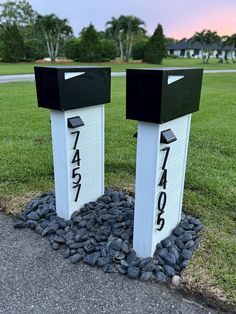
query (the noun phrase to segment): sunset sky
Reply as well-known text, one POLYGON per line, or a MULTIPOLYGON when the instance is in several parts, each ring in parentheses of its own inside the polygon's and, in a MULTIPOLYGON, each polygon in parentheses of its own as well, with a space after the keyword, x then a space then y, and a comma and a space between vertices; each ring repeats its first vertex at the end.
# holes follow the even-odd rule
MULTIPOLYGON (((84 26, 85 28, 91 21, 98 30, 104 30, 106 22, 113 16, 117 17, 122 14, 127 15, 134 15, 139 17, 144 20, 149 34, 152 34, 158 23, 162 24, 166 36, 178 39, 191 37, 195 31, 200 31, 206 28, 217 32, 221 35, 229 35, 236 32, 236 0, 166 0, 162 1, 154 0, 118 0, 114 1, 110 0, 29 0, 34 9, 43 15, 53 13, 57 14, 60 18, 67 18, 74 31, 76 37, 84 26)), ((0 4, 6 1, 0 0, 0 4)))

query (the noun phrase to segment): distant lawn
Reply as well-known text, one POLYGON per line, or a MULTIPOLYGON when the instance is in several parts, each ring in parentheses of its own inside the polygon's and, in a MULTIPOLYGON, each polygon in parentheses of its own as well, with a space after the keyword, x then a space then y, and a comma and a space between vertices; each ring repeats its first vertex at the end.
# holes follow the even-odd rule
MULTIPOLYGON (((114 72, 124 71, 128 68, 133 68, 156 67, 199 67, 210 70, 215 69, 220 69, 218 70, 227 69, 236 69, 236 63, 221 64, 220 65, 216 59, 211 59, 209 64, 202 64, 202 59, 165 59, 162 65, 158 65, 143 63, 139 63, 135 64, 131 63, 93 63, 95 64, 88 63, 81 63, 59 64, 55 64, 60 65, 81 66, 85 65, 89 66, 93 65, 98 66, 107 66, 111 67, 114 72)), ((46 66, 55 65, 50 63, 46 64, 26 63, 18 63, 14 64, 14 63, 8 64, 10 63, 4 63, 0 62, 0 75, 21 74, 33 73, 34 71, 33 69, 35 65, 38 66, 46 66)))
MULTIPOLYGON (((235 187, 236 167, 236 125, 235 121, 236 109, 235 87, 236 83, 236 74, 212 74, 204 76, 203 88, 200 112, 193 115, 187 169, 184 199, 184 207, 185 211, 201 218, 206 227, 200 247, 184 275, 185 286, 191 290, 205 295, 219 298, 227 303, 236 304, 236 191, 235 187)), ((53 170, 49 114, 49 110, 37 108, 34 83, 11 83, 0 85, 0 209, 15 213, 21 209, 29 198, 38 193, 53 190, 53 170)), ((125 120, 125 77, 112 78, 112 103, 106 106, 106 185, 115 187, 128 189, 133 187, 135 176, 135 163, 136 141, 133 137, 138 123, 125 120)))

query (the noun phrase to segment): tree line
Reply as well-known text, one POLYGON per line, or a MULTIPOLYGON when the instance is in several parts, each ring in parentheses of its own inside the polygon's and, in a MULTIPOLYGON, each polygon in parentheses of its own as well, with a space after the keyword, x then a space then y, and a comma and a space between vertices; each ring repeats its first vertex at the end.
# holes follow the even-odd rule
POLYGON ((92 24, 82 29, 78 38, 74 37, 72 29, 67 20, 59 18, 54 14, 42 16, 35 11, 27 0, 20 0, 18 1, 8 1, 0 5, 0 56, 3 61, 11 62, 24 61, 31 61, 44 58, 46 55, 54 62, 58 56, 66 55, 65 56, 76 61, 89 62, 108 61, 119 57, 122 61, 127 62, 132 58, 138 57, 151 62, 160 63, 162 59, 166 56, 165 41, 162 26, 158 25, 153 37, 149 38, 145 27, 145 22, 138 17, 121 15, 117 18, 113 17, 107 22, 105 31, 98 32, 92 24), (153 39, 158 42, 159 50, 153 44, 153 39), (153 47, 155 51, 152 51, 153 47))
POLYGON ((118 18, 112 17, 112 19, 106 23, 106 28, 105 32, 97 32, 92 24, 82 30, 79 38, 74 38, 68 39, 65 43, 65 56, 76 61, 92 62, 103 61, 109 61, 119 57, 121 61, 128 62, 131 58, 136 59, 142 59, 147 62, 154 63, 161 63, 163 58, 167 55, 165 44, 165 39, 162 26, 159 23, 153 35, 149 38, 146 33, 146 30, 142 27, 146 24, 140 19, 133 16, 123 16, 123 15, 118 18))
MULTIPOLYGON (((130 15, 126 16, 112 17, 105 25, 105 30, 100 32, 96 30, 92 23, 89 26, 82 29, 78 37, 73 36, 73 30, 66 19, 61 19, 54 14, 46 15, 42 16, 35 11, 27 0, 19 0, 17 1, 8 1, 0 5, 0 59, 7 62, 32 61, 49 57, 51 61, 55 61, 57 57, 64 56, 75 61, 90 62, 109 61, 119 57, 121 61, 127 62, 131 59, 140 60, 151 63, 158 64, 162 63, 163 58, 167 57, 167 52, 166 47, 168 43, 176 43, 174 39, 165 37, 162 25, 158 24, 152 36, 147 35, 145 22, 141 19, 135 16, 130 15)), ((210 47, 212 43, 220 43, 222 49, 226 46, 231 46, 231 56, 236 48, 236 34, 222 38, 215 32, 207 30, 201 32, 195 33, 191 40, 199 42, 204 56, 203 62, 208 62, 212 53, 210 47)))
POLYGON ((33 60, 42 58, 48 55, 53 62, 61 51, 64 40, 73 35, 73 32, 71 27, 66 19, 61 19, 53 14, 42 16, 35 11, 27 0, 22 0, 18 1, 8 1, 0 5, 1 12, 0 15, 0 55, 3 61, 12 62, 27 60, 33 60))

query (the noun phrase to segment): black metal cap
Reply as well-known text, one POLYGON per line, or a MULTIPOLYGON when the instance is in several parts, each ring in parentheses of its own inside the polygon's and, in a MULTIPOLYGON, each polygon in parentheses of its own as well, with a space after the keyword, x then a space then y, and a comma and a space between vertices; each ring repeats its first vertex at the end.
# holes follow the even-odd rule
POLYGON ((38 102, 38 106, 41 107, 62 111, 103 104, 110 102, 110 93, 111 69, 107 67, 72 67, 68 66, 64 67, 54 66, 56 67, 34 67, 35 73, 36 86, 38 102))
POLYGON ((189 68, 152 68, 148 69, 127 69, 126 74, 126 118, 129 119, 156 123, 161 124, 199 110, 200 97, 203 73, 203 69, 189 68))

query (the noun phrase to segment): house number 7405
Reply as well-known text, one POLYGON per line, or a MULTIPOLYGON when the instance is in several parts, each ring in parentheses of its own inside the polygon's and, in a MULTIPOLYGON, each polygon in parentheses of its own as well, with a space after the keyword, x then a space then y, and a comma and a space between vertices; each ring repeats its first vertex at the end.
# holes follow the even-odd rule
MULTIPOLYGON (((156 220, 157 226, 157 230, 160 231, 162 230, 165 224, 165 220, 162 216, 164 213, 165 208, 167 200, 167 195, 165 191, 162 191, 161 191, 158 197, 157 206, 157 212, 158 210, 157 217, 157 222, 156 220)), ((164 189, 162 190, 166 190, 167 184, 167 171, 166 166, 170 150, 170 147, 166 146, 161 151, 165 153, 164 160, 162 166, 162 173, 161 178, 158 185, 162 187, 164 189)))

